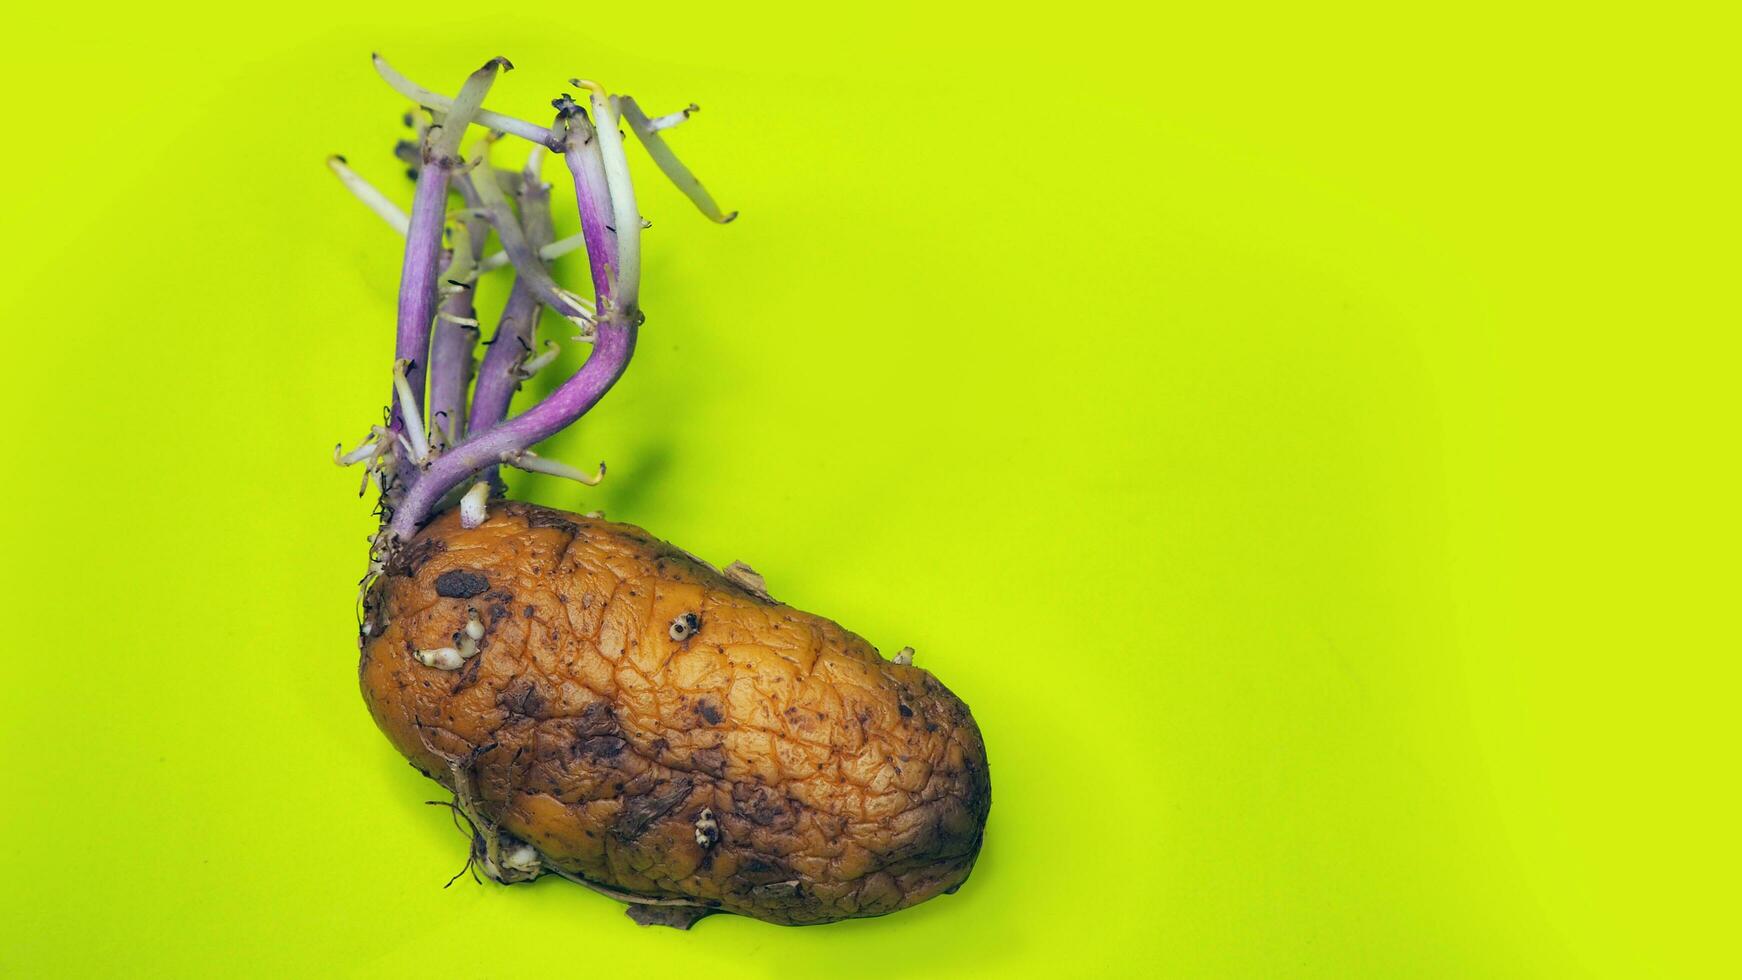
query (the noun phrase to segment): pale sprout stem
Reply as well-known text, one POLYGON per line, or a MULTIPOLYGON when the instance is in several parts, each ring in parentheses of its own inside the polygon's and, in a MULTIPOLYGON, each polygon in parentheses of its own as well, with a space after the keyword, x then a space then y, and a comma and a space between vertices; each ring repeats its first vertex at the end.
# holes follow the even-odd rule
POLYGON ((487 503, 491 487, 487 481, 479 481, 472 486, 462 498, 459 505, 461 523, 464 528, 471 529, 480 526, 487 517, 487 503))
MULTIPOLYGON (((661 127, 644 115, 632 97, 625 95, 615 98, 624 119, 665 176, 696 205, 699 210, 711 220, 720 223, 730 222, 737 217, 737 211, 725 213, 701 183, 668 146, 659 133, 661 127)), ((696 110, 693 105, 685 112, 690 111, 696 110)), ((669 120, 672 116, 660 117, 669 120)))
MULTIPOLYGON (((377 53, 372 58, 377 72, 395 90, 419 105, 444 112, 452 109, 456 100, 423 88, 396 71, 377 53)), ((515 135, 542 145, 550 145, 553 137, 548 129, 533 123, 480 108, 473 119, 474 123, 487 128, 515 135)))
POLYGON ((456 158, 468 124, 478 117, 484 99, 498 74, 513 67, 505 58, 497 57, 469 76, 456 97, 442 109, 442 115, 437 124, 441 131, 429 143, 431 160, 443 163, 456 158), (448 124, 457 121, 457 126, 448 124))
POLYGON ((530 379, 556 359, 560 353, 560 346, 553 341, 546 339, 544 351, 536 355, 528 355, 520 367, 519 372, 522 380, 530 379))
POLYGON ((407 377, 408 360, 402 359, 395 363, 394 383, 399 395, 399 407, 404 429, 401 437, 407 441, 406 447, 412 461, 420 466, 427 461, 429 454, 429 444, 420 414, 414 407, 418 404, 407 377))
POLYGON ((328 166, 355 197, 403 236, 408 232, 409 218, 406 213, 386 197, 381 191, 350 169, 346 157, 335 155, 328 158, 328 166))
POLYGON ((617 289, 613 299, 619 311, 630 313, 638 308, 641 217, 638 212, 619 124, 619 114, 606 90, 597 82, 571 78, 571 84, 588 90, 590 104, 593 110, 593 123, 605 172, 617 241, 617 289))
MULTIPOLYGON (((503 192, 486 168, 471 184, 483 205, 485 216, 496 229, 505 254, 509 256, 517 271, 539 295, 540 300, 570 321, 585 328, 594 314, 594 306, 583 298, 559 286, 543 266, 536 250, 528 240, 513 213, 503 192)), ((487 156, 480 156, 477 162, 487 162, 487 156)))
MULTIPOLYGON (((550 261, 585 248, 585 236, 581 232, 555 241, 540 248, 536 254, 541 260, 550 261)), ((478 272, 483 273, 509 266, 513 263, 507 253, 499 250, 480 260, 478 264, 478 272)))
POLYGON ((699 111, 699 105, 692 103, 680 111, 652 118, 647 120, 647 126, 649 130, 656 132, 672 128, 687 120, 691 115, 699 111))
POLYGON ((593 328, 595 311, 593 304, 580 295, 559 286, 556 291, 558 297, 576 312, 565 312, 561 307, 553 307, 579 329, 581 338, 589 337, 593 328))
POLYGON ((342 444, 335 445, 334 452, 334 463, 342 467, 347 467, 372 457, 379 451, 378 435, 371 433, 357 448, 348 453, 342 453, 342 444))
POLYGON ((595 474, 589 474, 568 464, 537 455, 529 450, 516 450, 502 453, 499 461, 528 472, 538 473, 572 480, 588 486, 597 486, 604 478, 606 471, 606 464, 601 462, 595 474))

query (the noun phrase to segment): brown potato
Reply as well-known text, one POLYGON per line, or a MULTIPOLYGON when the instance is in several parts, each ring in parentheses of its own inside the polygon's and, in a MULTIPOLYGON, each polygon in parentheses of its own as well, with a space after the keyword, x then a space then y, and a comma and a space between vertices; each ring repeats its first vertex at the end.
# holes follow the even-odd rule
POLYGON ((683 925, 710 911, 732 912, 787 925, 884 914, 954 890, 966 879, 979 852, 991 800, 984 744, 967 706, 922 668, 883 659, 866 641, 825 619, 797 611, 767 598, 756 578, 733 567, 731 578, 637 528, 514 502, 493 502, 482 526, 465 530, 452 510, 439 517, 392 560, 367 595, 360 673, 363 695, 379 726, 414 765, 452 790, 476 827, 475 854, 493 878, 511 882, 555 871, 628 901, 636 920, 683 925), (416 652, 457 667, 425 666, 416 652))

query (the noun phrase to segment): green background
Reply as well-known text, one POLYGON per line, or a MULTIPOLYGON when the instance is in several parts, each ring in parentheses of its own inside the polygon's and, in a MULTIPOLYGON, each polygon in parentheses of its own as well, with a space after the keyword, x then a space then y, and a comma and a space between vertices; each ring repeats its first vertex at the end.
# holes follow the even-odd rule
POLYGON ((1736 836, 1736 35, 1699 7, 1479 4, 1402 14, 1395 4, 1021 7, 504 4, 354 3, 249 9, 64 4, 8 16, 7 336, 6 677, 0 688, 0 975, 1130 976, 1696 976, 1732 970, 1736 836), (626 380, 550 453, 612 474, 598 490, 523 479, 522 495, 641 524, 714 562, 750 561, 784 600, 838 619, 886 650, 907 644, 973 706, 989 745, 996 798, 983 860, 962 892, 888 918, 800 930, 716 917, 689 933, 635 928, 612 902, 564 883, 441 889, 465 849, 428 785, 376 734, 356 691, 353 600, 371 520, 328 452, 378 419, 388 383, 398 243, 324 172, 331 151, 408 200, 388 151, 404 106, 369 70, 371 49, 448 92, 488 55, 514 59, 491 105, 538 118, 571 74, 598 78, 655 112, 704 105, 671 139, 740 221, 709 226, 633 152, 647 216, 644 341, 626 380))

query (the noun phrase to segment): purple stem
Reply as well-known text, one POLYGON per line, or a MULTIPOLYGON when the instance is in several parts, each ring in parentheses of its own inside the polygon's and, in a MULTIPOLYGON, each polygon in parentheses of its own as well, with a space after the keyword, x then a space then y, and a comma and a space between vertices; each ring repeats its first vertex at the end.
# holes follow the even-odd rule
POLYGON ((524 280, 543 303, 567 318, 588 318, 588 312, 571 301, 546 268, 536 246, 528 240, 499 186, 489 179, 490 174, 480 174, 481 179, 472 183, 489 221, 496 231, 504 252, 515 269, 519 279, 524 280))
MULTIPOLYGON (((575 178, 578 206, 597 298, 596 335, 591 353, 582 368, 537 405, 510 420, 480 432, 442 454, 413 482, 389 523, 392 537, 408 542, 442 497, 478 470, 500 463, 504 454, 528 449, 568 426, 596 404, 623 374, 633 353, 641 316, 637 311, 617 311, 610 308, 616 252, 609 228, 612 212, 600 153, 590 125, 576 107, 563 114, 570 126, 564 155, 575 178)), ((521 238, 517 224, 497 225, 505 250, 510 252, 510 236, 521 238)), ((534 251, 533 265, 542 270, 534 251)))
MULTIPOLYGON (((479 371, 469 422, 469 431, 483 431, 505 419, 513 396, 520 383, 519 371, 525 357, 533 352, 532 344, 541 307, 536 291, 525 277, 517 276, 479 371)), ((549 188, 534 176, 524 181, 519 195, 521 218, 528 244, 535 250, 549 243, 554 237, 549 207, 549 188)), ((491 467, 486 477, 495 482, 495 467, 491 467)))
POLYGON ((468 287, 453 292, 442 300, 438 317, 433 328, 430 356, 429 389, 430 425, 443 431, 445 446, 463 439, 466 431, 465 396, 472 365, 472 354, 477 341, 478 329, 447 318, 475 319, 473 288, 468 287))
MULTIPOLYGON (((406 378, 415 397, 422 392, 429 353, 430 335, 437 295, 436 279, 441 253, 442 232, 445 221, 450 170, 437 161, 429 161, 419 170, 409 222, 399 295, 395 359, 411 361, 406 378)), ((401 409, 396 390, 393 394, 390 430, 397 435, 404 430, 405 415, 421 418, 422 403, 401 409)), ((401 453, 398 468, 402 483, 414 476, 417 467, 401 453)))
MULTIPOLYGON (((407 231, 407 239, 398 300, 395 358, 409 362, 406 377, 412 397, 418 404, 401 406, 394 390, 388 428, 397 436, 404 431, 408 415, 422 424, 422 401, 437 296, 436 283, 450 179, 453 169, 459 165, 457 153, 465 133, 498 73, 513 66, 504 59, 495 57, 471 74, 435 126, 424 132, 420 150, 421 159, 407 231)), ((396 468, 397 484, 403 487, 416 479, 417 465, 400 452, 396 468)))
POLYGON ((389 526, 394 538, 408 542, 430 511, 445 494, 479 470, 500 462, 502 455, 526 449, 559 432, 595 405, 622 375, 632 355, 637 335, 636 321, 608 317, 597 322, 597 339, 584 366, 540 403, 512 419, 476 435, 438 457, 416 480, 395 512, 389 526))
MULTIPOLYGON (((471 284, 456 285, 449 282, 433 326, 429 370, 429 425, 443 432, 443 445, 453 445, 463 438, 466 430, 466 390, 472 367, 472 354, 478 338, 478 328, 454 320, 475 320, 475 292, 471 284)), ((455 243, 460 252, 450 252, 445 275, 464 280, 472 277, 476 263, 488 241, 490 230, 489 223, 476 219, 461 219, 465 234, 455 243)), ((453 181, 470 204, 473 199, 468 179, 462 176, 453 181)))
POLYGON ((484 431, 504 419, 519 382, 518 371, 523 360, 532 350, 531 342, 541 306, 535 293, 524 280, 516 279, 480 368, 468 425, 470 431, 484 431))
POLYGON ((596 307, 601 318, 605 317, 615 293, 612 280, 619 264, 615 233, 610 224, 614 219, 602 156, 593 128, 584 110, 565 97, 562 121, 569 124, 564 156, 573 176, 591 273, 595 289, 596 307))

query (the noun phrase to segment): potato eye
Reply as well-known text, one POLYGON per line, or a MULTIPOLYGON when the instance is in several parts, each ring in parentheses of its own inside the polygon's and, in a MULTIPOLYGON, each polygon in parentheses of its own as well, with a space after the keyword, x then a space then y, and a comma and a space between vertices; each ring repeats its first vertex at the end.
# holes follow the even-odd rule
POLYGON ((682 641, 692 636, 700 630, 702 624, 699 615, 693 612, 687 612, 674 619, 668 632, 673 640, 682 641))

